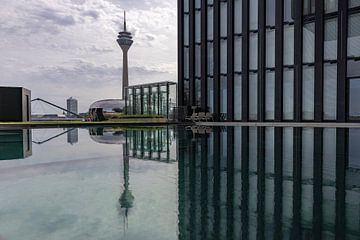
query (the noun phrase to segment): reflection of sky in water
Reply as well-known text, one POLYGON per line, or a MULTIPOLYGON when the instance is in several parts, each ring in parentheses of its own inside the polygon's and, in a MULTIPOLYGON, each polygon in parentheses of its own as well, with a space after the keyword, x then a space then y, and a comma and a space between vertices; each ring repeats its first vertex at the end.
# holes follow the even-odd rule
MULTIPOLYGON (((79 129, 79 142, 73 145, 67 143, 67 134, 42 145, 33 144, 33 155, 27 159, 0 162, 0 239, 137 239, 177 239, 177 165, 148 161, 130 159, 130 188, 135 198, 134 206, 130 211, 126 231, 124 229, 124 217, 118 201, 123 189, 122 145, 110 145, 98 144, 90 139, 88 129, 79 129)), ((40 141, 62 132, 61 129, 49 130, 33 130, 33 141, 40 141)))

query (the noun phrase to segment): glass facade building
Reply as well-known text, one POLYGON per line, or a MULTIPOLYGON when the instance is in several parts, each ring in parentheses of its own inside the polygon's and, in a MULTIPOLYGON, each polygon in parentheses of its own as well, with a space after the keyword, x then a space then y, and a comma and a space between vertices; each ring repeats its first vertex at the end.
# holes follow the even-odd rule
POLYGON ((296 121, 324 121, 343 122, 360 120, 360 2, 356 0, 231 0, 178 0, 178 38, 178 80, 179 106, 197 106, 204 111, 213 112, 220 120, 237 121, 296 121))
POLYGON ((127 87, 125 91, 126 95, 125 103, 126 107, 126 114, 135 115, 161 115, 167 117, 172 113, 177 104, 177 84, 173 82, 160 82, 158 83, 153 83, 149 84, 137 85, 127 87))

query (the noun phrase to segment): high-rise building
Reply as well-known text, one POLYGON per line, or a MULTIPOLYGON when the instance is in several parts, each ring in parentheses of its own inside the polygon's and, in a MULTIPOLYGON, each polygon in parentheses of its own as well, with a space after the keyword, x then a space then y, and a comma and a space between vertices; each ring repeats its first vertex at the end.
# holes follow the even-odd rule
POLYGON ((360 120, 360 1, 350 0, 231 0, 179 0, 178 41, 179 106, 197 106, 204 111, 213 112, 218 120, 229 121, 292 121, 296 122, 307 121, 333 121, 343 122, 360 120))
POLYGON ((67 109, 69 112, 67 113, 67 117, 75 117, 75 114, 78 114, 78 102, 75 98, 71 97, 68 99, 67 100, 67 109))
POLYGON ((129 83, 128 82, 128 51, 133 43, 132 36, 132 34, 131 33, 127 31, 126 24, 126 12, 124 12, 124 29, 121 33, 120 31, 118 37, 117 41, 123 52, 123 74, 122 93, 122 99, 126 98, 125 97, 125 88, 128 87, 129 83))

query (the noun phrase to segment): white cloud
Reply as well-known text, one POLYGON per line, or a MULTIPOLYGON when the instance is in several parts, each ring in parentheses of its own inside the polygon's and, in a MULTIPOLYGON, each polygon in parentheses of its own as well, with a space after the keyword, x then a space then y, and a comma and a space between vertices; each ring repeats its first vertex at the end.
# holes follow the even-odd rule
POLYGON ((98 99, 120 97, 121 67, 122 60, 121 51, 116 42, 117 33, 122 29, 123 15, 123 10, 127 8, 128 28, 133 34, 135 42, 129 53, 130 76, 130 84, 169 80, 176 81, 176 33, 176 0, 83 0, 2 0, 0 12, 0 85, 10 85, 23 86, 31 89, 34 97, 44 98, 64 106, 66 98, 73 96, 78 97, 81 111, 86 111, 91 102, 98 99))

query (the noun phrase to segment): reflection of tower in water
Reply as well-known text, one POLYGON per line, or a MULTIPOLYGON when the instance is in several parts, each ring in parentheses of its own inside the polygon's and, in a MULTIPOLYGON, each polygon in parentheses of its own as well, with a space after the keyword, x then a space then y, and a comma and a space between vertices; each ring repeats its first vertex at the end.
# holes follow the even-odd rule
POLYGON ((121 208, 121 212, 124 216, 124 223, 125 227, 127 227, 127 223, 129 210, 133 207, 134 197, 130 189, 130 178, 129 171, 130 167, 129 162, 129 158, 127 144, 125 143, 126 144, 122 144, 123 148, 123 178, 124 182, 123 186, 124 188, 119 200, 119 203, 121 208))

